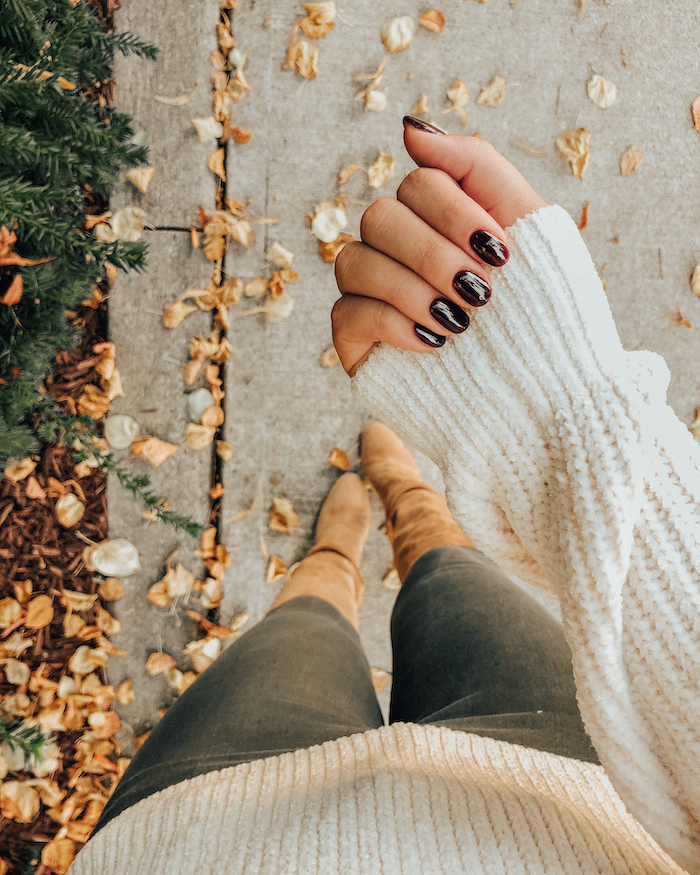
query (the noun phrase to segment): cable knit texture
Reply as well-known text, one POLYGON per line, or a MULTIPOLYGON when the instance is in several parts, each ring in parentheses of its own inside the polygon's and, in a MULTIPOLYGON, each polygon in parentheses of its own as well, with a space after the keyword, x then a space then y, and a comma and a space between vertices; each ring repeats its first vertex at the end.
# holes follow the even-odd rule
POLYGON ((324 873, 567 873, 700 874, 700 640, 700 447, 666 402, 670 372, 660 355, 623 350, 601 282, 573 221, 555 205, 539 210, 508 229, 511 259, 494 277, 492 301, 473 315, 469 332, 449 339, 441 350, 423 355, 380 346, 353 378, 353 389, 369 409, 442 467, 450 510, 475 545, 510 574, 553 592, 559 599, 584 723, 601 759, 601 767, 443 728, 398 724, 312 748, 212 773, 172 786, 126 810, 88 842, 71 869, 72 875, 103 873, 324 873))

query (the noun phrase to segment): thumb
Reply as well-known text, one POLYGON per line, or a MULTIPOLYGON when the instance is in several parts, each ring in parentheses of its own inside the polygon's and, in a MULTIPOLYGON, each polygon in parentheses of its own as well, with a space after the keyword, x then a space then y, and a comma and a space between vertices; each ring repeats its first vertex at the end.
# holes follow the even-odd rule
POLYGON ((451 135, 408 115, 404 120, 404 144, 411 158, 420 166, 440 169, 456 180, 462 189, 497 221, 501 227, 507 228, 517 220, 547 204, 535 191, 515 167, 488 142, 476 137, 451 135))

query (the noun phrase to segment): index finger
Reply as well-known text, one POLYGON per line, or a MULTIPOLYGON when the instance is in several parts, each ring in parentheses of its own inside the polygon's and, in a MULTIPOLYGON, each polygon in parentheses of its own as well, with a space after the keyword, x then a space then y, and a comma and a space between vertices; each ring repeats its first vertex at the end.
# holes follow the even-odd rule
POLYGON ((404 119, 404 143, 409 154, 418 165, 440 169, 456 180, 460 187, 505 229, 523 217, 547 204, 530 185, 518 170, 487 141, 475 137, 444 134, 439 129, 431 130, 422 122, 409 116, 404 119))

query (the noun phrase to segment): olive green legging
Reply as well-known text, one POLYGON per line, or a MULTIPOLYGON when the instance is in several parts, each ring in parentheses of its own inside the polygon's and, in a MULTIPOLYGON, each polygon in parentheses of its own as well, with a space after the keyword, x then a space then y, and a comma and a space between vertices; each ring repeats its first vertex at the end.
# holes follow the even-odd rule
MULTIPOLYGON (((442 547, 427 552, 414 564, 397 597, 391 620, 393 671, 389 722, 436 724, 595 763, 598 758, 583 727, 576 700, 570 652, 561 626, 542 606, 506 577, 498 566, 473 547, 442 547)), ((135 756, 103 813, 93 835, 120 812, 157 791, 200 774, 318 744, 385 725, 359 635, 332 605, 314 596, 303 596, 281 605, 233 643, 205 673, 175 702, 135 756)))

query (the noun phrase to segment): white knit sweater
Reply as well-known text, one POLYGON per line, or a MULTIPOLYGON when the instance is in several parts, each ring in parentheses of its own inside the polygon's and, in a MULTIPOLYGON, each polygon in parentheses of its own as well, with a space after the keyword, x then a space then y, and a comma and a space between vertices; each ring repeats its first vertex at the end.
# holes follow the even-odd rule
POLYGON ((602 285, 574 223, 560 206, 541 209, 508 230, 511 259, 494 277, 492 302, 473 314, 470 329, 427 356, 380 346, 353 379, 353 387, 367 407, 442 467, 451 512, 477 546, 507 572, 556 593, 572 653, 580 710, 603 767, 438 727, 396 724, 308 749, 211 773, 177 784, 127 809, 86 844, 70 871, 71 875, 230 873, 249 875, 496 873, 539 875, 700 873, 700 447, 664 400, 671 374, 660 355, 623 351, 602 285))

